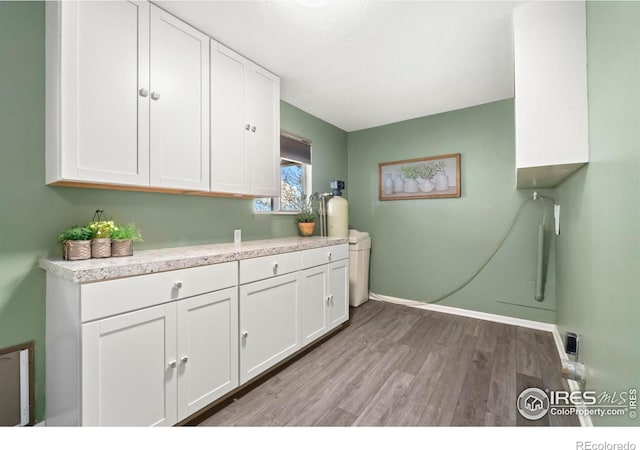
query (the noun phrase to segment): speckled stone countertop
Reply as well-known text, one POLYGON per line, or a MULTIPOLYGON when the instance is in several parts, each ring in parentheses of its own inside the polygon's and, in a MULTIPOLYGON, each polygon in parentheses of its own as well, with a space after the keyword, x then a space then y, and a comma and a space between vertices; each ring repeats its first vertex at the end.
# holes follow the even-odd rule
POLYGON ((52 274, 77 283, 100 281, 119 278, 201 266, 271 255, 341 244, 348 243, 348 238, 304 237, 285 238, 250 241, 246 241, 239 244, 229 243, 137 251, 131 257, 118 257, 72 261, 45 258, 39 261, 39 267, 52 274))

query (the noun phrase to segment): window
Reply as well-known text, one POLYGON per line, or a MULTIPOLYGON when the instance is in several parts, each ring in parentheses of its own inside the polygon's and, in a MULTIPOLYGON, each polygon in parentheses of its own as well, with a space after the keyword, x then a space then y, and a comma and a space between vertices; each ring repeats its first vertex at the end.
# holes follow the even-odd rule
POLYGON ((283 213, 295 213, 299 211, 304 197, 311 193, 311 143, 305 139, 282 133, 280 137, 281 162, 280 166, 281 188, 281 196, 274 198, 260 198, 254 200, 254 211, 260 213, 278 212, 283 213))

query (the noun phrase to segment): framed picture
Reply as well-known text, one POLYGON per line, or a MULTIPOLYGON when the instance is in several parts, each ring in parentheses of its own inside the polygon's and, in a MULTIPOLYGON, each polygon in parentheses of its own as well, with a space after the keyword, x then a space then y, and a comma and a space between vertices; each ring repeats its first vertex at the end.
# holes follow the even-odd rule
POLYGON ((451 198, 460 197, 461 193, 460 184, 460 153, 390 162, 379 163, 379 200, 383 201, 390 200, 444 198, 451 198))

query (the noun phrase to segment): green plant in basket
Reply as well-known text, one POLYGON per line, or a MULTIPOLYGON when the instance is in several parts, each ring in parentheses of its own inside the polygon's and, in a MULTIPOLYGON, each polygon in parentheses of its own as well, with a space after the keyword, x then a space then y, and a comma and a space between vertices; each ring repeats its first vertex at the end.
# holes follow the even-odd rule
POLYGON ((110 238, 112 232, 115 227, 114 221, 100 220, 102 221, 96 221, 89 223, 88 227, 93 231, 93 238, 97 239, 110 238))
POLYGON ((64 230, 58 237, 58 241, 62 243, 62 255, 65 260, 78 260, 89 259, 91 256, 91 248, 90 243, 93 236, 93 230, 87 226, 79 226, 75 225, 64 230))
POLYGON ((302 202, 301 208, 299 212, 296 217, 298 223, 311 223, 315 222, 317 215, 314 209, 313 201, 309 198, 308 198, 302 202))
POLYGON ((112 240, 122 240, 143 241, 141 232, 135 223, 130 223, 126 225, 115 225, 111 232, 111 236, 112 240))
POLYGON ((92 229, 87 226, 79 226, 75 225, 66 229, 59 235, 58 240, 59 242, 68 241, 80 241, 91 240, 94 233, 92 229))

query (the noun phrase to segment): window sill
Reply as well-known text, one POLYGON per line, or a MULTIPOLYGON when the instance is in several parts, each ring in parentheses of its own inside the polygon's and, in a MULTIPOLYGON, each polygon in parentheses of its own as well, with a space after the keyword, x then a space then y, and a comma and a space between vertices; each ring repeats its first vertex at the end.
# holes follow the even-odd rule
POLYGON ((294 216, 299 214, 299 212, 291 211, 254 211, 254 215, 259 216, 294 216))

